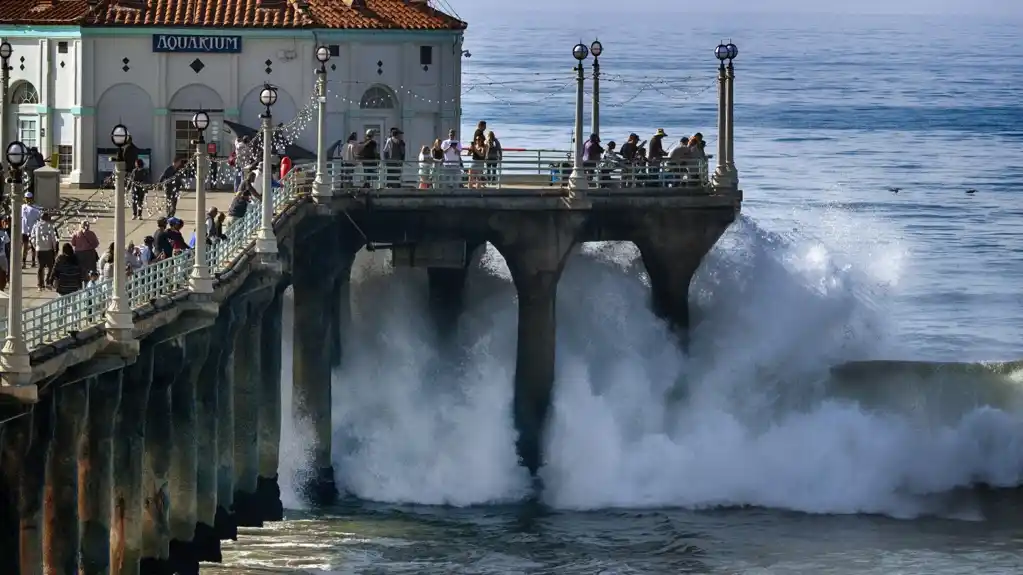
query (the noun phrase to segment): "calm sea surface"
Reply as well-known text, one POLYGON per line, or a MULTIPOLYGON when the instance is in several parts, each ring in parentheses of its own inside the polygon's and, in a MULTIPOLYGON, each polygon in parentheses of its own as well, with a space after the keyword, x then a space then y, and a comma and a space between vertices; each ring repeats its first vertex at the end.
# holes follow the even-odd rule
MULTIPOLYGON (((677 14, 653 19, 605 15, 509 14, 468 13, 462 132, 483 118, 508 147, 568 148, 573 114, 571 45, 599 36, 603 46, 602 129, 605 141, 665 128, 672 137, 702 131, 716 148, 713 47, 731 37, 741 49, 736 64, 736 157, 745 195, 744 215, 706 260, 692 290, 697 324, 691 357, 682 356, 646 307, 642 271, 628 245, 589 246, 569 263, 559 291, 558 384, 542 503, 521 503, 530 483, 515 463, 509 405, 514 364, 515 302, 501 259, 489 254, 471 278, 469 302, 455 349, 438 346, 424 321, 424 279, 412 273, 380 273, 378 262, 363 258, 356 271, 355 320, 346 344, 346 364, 335 380, 335 469, 350 498, 333 509, 291 511, 287 521, 243 533, 225 548, 225 566, 206 566, 206 573, 573 573, 1016 574, 1023 572, 1023 500, 1012 491, 969 490, 975 482, 1004 487, 1023 484, 1023 371, 1020 364, 997 370, 931 363, 1023 359, 1023 46, 1019 22, 954 18, 775 16, 726 18, 677 14), (864 358, 905 361, 832 377, 828 367, 864 358)), ((285 476, 303 464, 301 424, 286 423, 285 476)), ((284 478, 288 506, 301 507, 284 478)))

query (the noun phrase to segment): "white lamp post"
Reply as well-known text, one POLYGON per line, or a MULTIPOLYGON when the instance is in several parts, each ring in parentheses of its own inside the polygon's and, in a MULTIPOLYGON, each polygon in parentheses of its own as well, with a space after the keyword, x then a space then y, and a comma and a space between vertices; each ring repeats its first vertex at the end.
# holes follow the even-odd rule
POLYGON ((728 57, 728 47, 722 42, 715 48, 715 56, 719 60, 718 79, 718 139, 717 164, 714 176, 714 184, 719 187, 725 187, 729 186, 727 163, 727 110, 726 93, 727 81, 725 65, 725 61, 728 57))
POLYGON ((593 57, 593 81, 591 119, 591 133, 595 134, 599 136, 600 132, 599 92, 599 80, 600 72, 599 57, 602 53, 602 44, 596 39, 590 46, 590 52, 593 57))
POLYGON ((734 124, 734 100, 733 96, 734 76, 733 60, 738 56, 738 47, 730 41, 726 46, 728 61, 726 72, 727 82, 726 99, 727 117, 726 128, 727 150, 726 167, 728 174, 728 179, 730 186, 738 187, 738 176, 734 161, 734 140, 733 136, 734 124))
POLYGON ((574 133, 575 144, 574 148, 573 169, 569 177, 570 190, 584 190, 588 187, 582 159, 583 147, 583 110, 584 88, 584 75, 583 62, 589 54, 589 49, 581 42, 572 49, 573 56, 577 61, 577 83, 576 106, 574 133))
POLYGON ((11 171, 9 179, 11 202, 11 256, 7 332, 2 350, 0 350, 0 367, 4 373, 25 375, 31 373, 31 365, 22 327, 22 313, 23 297, 22 274, 18 263, 21 257, 22 245, 21 213, 22 201, 22 176, 21 169, 28 157, 28 150, 21 141, 14 141, 6 148, 6 158, 11 171))
POLYGON ((263 181, 262 200, 262 216, 261 225, 256 242, 256 252, 264 254, 274 254, 278 252, 277 241, 272 227, 273 207, 273 200, 271 154, 273 143, 272 116, 271 107, 276 103, 278 95, 275 87, 266 83, 258 96, 261 104, 266 108, 261 116, 262 144, 262 177, 263 181))
POLYGON ((111 130, 111 141, 118 149, 114 164, 115 226, 112 297, 106 313, 105 325, 109 336, 116 341, 126 341, 133 340, 133 320, 127 292, 125 220, 125 177, 126 169, 123 150, 129 139, 129 131, 124 125, 118 124, 111 130))
MULTIPOLYGON (((7 119, 9 108, 9 87, 10 83, 9 72, 9 60, 13 52, 11 44, 4 39, 0 44, 0 149, 6 150, 5 143, 7 132, 7 119)), ((2 161, 0 161, 0 166, 2 166, 2 161)))
POLYGON ((196 144, 195 175, 196 189, 196 239, 194 251, 194 261, 189 280, 191 291, 198 294, 213 294, 213 284, 207 259, 207 238, 205 188, 207 154, 205 148, 204 131, 209 126, 210 120, 208 113, 201 110, 193 115, 192 122, 198 133, 196 144))
POLYGON ((326 128, 325 124, 326 106, 327 77, 326 64, 330 58, 330 49, 325 46, 319 46, 316 51, 316 58, 320 65, 317 71, 316 87, 318 112, 317 125, 317 167, 314 181, 312 187, 312 193, 313 197, 319 197, 332 195, 333 189, 332 183, 325 183, 327 166, 326 151, 326 128))

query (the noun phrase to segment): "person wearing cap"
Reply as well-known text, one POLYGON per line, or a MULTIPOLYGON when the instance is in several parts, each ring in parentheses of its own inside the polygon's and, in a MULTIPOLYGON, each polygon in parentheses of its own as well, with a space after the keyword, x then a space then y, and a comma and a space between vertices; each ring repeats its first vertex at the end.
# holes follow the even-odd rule
POLYGON ((364 187, 371 187, 377 178, 378 164, 380 158, 379 144, 375 141, 376 131, 372 129, 365 130, 365 139, 361 142, 357 148, 357 158, 362 167, 364 187))
POLYGON ((655 134, 650 139, 647 158, 648 162, 647 172, 649 177, 648 185, 655 186, 660 186, 660 165, 662 161, 667 155, 664 148, 663 139, 668 136, 663 128, 659 128, 655 134))
POLYGON ((33 229, 42 216, 42 212, 35 204, 33 192, 29 191, 24 193, 24 201, 21 212, 22 236, 22 268, 25 268, 28 261, 28 256, 31 251, 31 267, 36 267, 37 254, 35 249, 30 240, 33 229))
POLYGON ((401 175, 404 162, 406 158, 406 145, 403 139, 403 131, 397 128, 392 128, 391 135, 385 143, 382 152, 382 156, 386 164, 386 187, 391 188, 401 188, 401 175))
POLYGON ((635 182, 635 170, 636 158, 639 147, 639 136, 635 133, 630 133, 626 141, 620 148, 620 154, 622 158, 622 182, 624 187, 632 187, 635 182))

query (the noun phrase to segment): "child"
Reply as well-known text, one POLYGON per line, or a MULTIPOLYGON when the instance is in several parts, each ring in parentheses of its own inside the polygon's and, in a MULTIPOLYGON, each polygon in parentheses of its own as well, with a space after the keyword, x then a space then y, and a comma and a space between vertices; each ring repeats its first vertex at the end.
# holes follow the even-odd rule
POLYGON ((100 275, 98 271, 94 270, 89 272, 88 281, 85 288, 91 288, 95 286, 99 283, 100 279, 100 275))
POLYGON ((429 186, 433 163, 431 147, 423 145, 418 158, 419 176, 419 189, 427 189, 429 186))

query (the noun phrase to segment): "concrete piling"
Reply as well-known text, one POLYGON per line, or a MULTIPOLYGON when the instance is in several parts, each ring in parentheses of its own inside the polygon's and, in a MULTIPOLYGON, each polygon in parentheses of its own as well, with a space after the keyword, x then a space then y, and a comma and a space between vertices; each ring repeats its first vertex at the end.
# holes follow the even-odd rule
POLYGON ((124 370, 122 380, 121 403, 115 423, 114 447, 113 504, 110 539, 111 551, 111 575, 139 575, 142 546, 143 472, 145 461, 146 414, 152 380, 154 358, 153 345, 142 345, 135 363, 124 370))
POLYGON ((111 517, 114 469, 114 440, 115 424, 122 396, 122 371, 118 370, 97 376, 91 384, 89 391, 88 414, 83 432, 82 447, 78 464, 78 510, 81 529, 79 575, 106 575, 110 573, 111 537, 111 517))
POLYGON ((171 411, 173 442, 169 479, 171 504, 169 521, 170 533, 170 566, 176 575, 199 575, 199 558, 193 543, 197 521, 197 441, 196 396, 197 382, 209 351, 210 329, 200 329, 184 336, 184 369, 173 382, 171 392, 171 411))
POLYGON ((281 284, 275 291, 274 297, 264 312, 260 329, 260 358, 259 377, 261 386, 259 407, 258 474, 256 490, 256 502, 263 521, 278 521, 284 518, 278 476, 282 410, 281 395, 282 344, 283 332, 282 318, 285 286, 281 284))
POLYGON ((3 486, 0 496, 0 571, 4 573, 15 573, 19 571, 20 565, 19 538, 19 503, 22 466, 28 454, 33 434, 33 416, 31 408, 25 408, 20 416, 5 423, 0 429, 2 436, 2 451, 0 451, 0 482, 3 486))
POLYGON ((234 511, 238 526, 262 527, 262 517, 256 497, 259 467, 259 449, 258 445, 260 421, 261 388, 262 384, 260 371, 261 329, 263 314, 275 294, 274 288, 264 288, 258 292, 247 296, 246 322, 250 328, 237 332, 233 355, 233 380, 235 405, 234 452, 235 487, 234 492, 234 511))
POLYGON ((179 338, 160 343, 155 347, 151 389, 146 409, 145 438, 145 460, 143 488, 142 560, 140 569, 143 575, 164 573, 168 572, 170 553, 170 538, 169 519, 170 507, 169 474, 173 437, 171 392, 172 386, 184 367, 183 341, 179 338))
POLYGON ((219 540, 237 539, 237 522, 233 514, 235 483, 234 458, 235 436, 234 352, 240 332, 247 328, 246 305, 243 298, 235 297, 229 305, 222 306, 220 314, 230 313, 232 319, 229 332, 223 341, 226 348, 222 351, 217 373, 217 506, 214 524, 214 529, 219 540))
POLYGON ((33 408, 31 436, 27 453, 23 464, 18 493, 20 575, 43 575, 43 506, 47 461, 52 440, 54 417, 54 395, 51 390, 40 395, 40 400, 33 408))
POLYGON ((46 469, 44 501, 44 517, 43 556, 44 572, 48 574, 75 573, 78 568, 79 541, 78 490, 78 465, 82 426, 87 415, 90 380, 55 386, 50 392, 54 395, 55 413, 52 442, 46 469))

